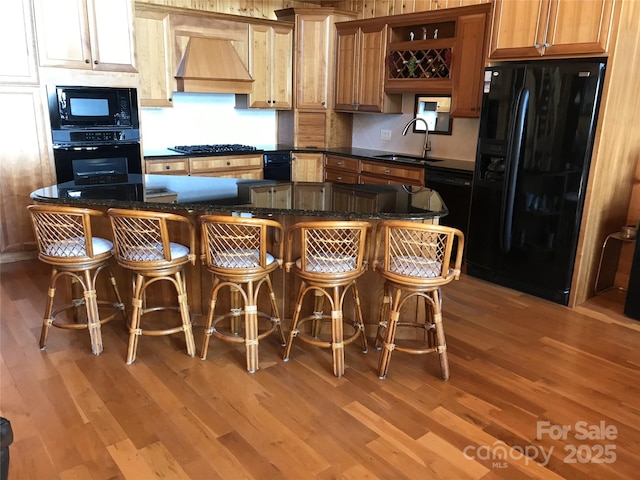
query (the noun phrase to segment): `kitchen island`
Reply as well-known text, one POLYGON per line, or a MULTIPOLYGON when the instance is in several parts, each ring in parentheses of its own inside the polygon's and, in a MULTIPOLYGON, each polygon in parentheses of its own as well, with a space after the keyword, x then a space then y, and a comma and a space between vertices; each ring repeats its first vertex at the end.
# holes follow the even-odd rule
MULTIPOLYGON (((448 214, 448 210, 437 192, 423 187, 408 187, 400 185, 364 185, 323 182, 292 182, 170 175, 129 175, 129 182, 121 184, 93 185, 79 185, 69 182, 36 190, 31 195, 33 202, 83 206, 105 211, 112 207, 169 211, 188 216, 197 227, 199 215, 211 213, 269 217, 279 221, 285 229, 296 222, 307 220, 368 220, 375 227, 377 221, 385 219, 399 219, 435 223, 448 214)), ((187 287, 191 311, 198 316, 207 312, 211 276, 199 264, 187 267, 187 287)), ((377 321, 378 307, 381 297, 382 283, 376 272, 367 272, 360 280, 367 287, 361 289, 362 305, 368 334, 372 335, 377 321)), ((289 318, 297 287, 293 278, 280 270, 272 277, 284 319, 289 318)), ((110 238, 108 222, 101 222, 94 229, 94 235, 110 238)), ((116 276, 120 285, 129 285, 128 272, 117 268, 116 276)), ((177 242, 188 244, 187 232, 175 231, 177 242)), ((277 242, 283 239, 272 239, 277 242)))

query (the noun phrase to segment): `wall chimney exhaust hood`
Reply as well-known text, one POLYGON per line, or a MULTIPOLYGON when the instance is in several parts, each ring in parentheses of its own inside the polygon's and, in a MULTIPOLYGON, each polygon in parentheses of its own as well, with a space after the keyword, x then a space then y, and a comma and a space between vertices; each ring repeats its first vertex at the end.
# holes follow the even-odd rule
POLYGON ((229 40, 205 37, 190 37, 183 57, 178 67, 176 76, 178 92, 209 93, 225 93, 248 94, 252 92, 252 85, 253 79, 248 72, 240 57, 229 40))

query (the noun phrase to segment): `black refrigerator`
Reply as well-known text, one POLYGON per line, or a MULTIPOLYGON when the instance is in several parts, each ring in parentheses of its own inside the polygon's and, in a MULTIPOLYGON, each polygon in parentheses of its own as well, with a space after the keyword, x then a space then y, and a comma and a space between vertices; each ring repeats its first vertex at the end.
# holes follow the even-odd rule
POLYGON ((485 69, 483 96, 466 253, 468 274, 562 304, 568 305, 575 257, 605 69, 605 59, 588 60, 538 61, 499 64, 485 69))

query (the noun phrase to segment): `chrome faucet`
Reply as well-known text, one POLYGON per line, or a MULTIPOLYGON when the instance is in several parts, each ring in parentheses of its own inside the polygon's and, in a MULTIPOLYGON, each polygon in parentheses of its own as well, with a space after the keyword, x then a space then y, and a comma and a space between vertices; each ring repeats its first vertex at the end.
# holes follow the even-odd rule
POLYGON ((428 126, 427 121, 420 117, 415 117, 406 124, 401 135, 406 136, 407 133, 410 126, 418 121, 422 121, 425 126, 425 135, 423 149, 422 153, 422 157, 426 159, 427 157, 427 153, 430 149, 428 142, 428 126))

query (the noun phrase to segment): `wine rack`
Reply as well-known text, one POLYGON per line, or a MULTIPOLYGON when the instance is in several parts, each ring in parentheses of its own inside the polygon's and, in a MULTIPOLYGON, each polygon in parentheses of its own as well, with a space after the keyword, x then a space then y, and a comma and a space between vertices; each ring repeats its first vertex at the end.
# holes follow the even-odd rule
POLYGON ((450 75, 452 48, 440 48, 442 49, 410 50, 392 51, 388 57, 388 79, 408 79, 412 78, 421 79, 449 79, 450 75))

